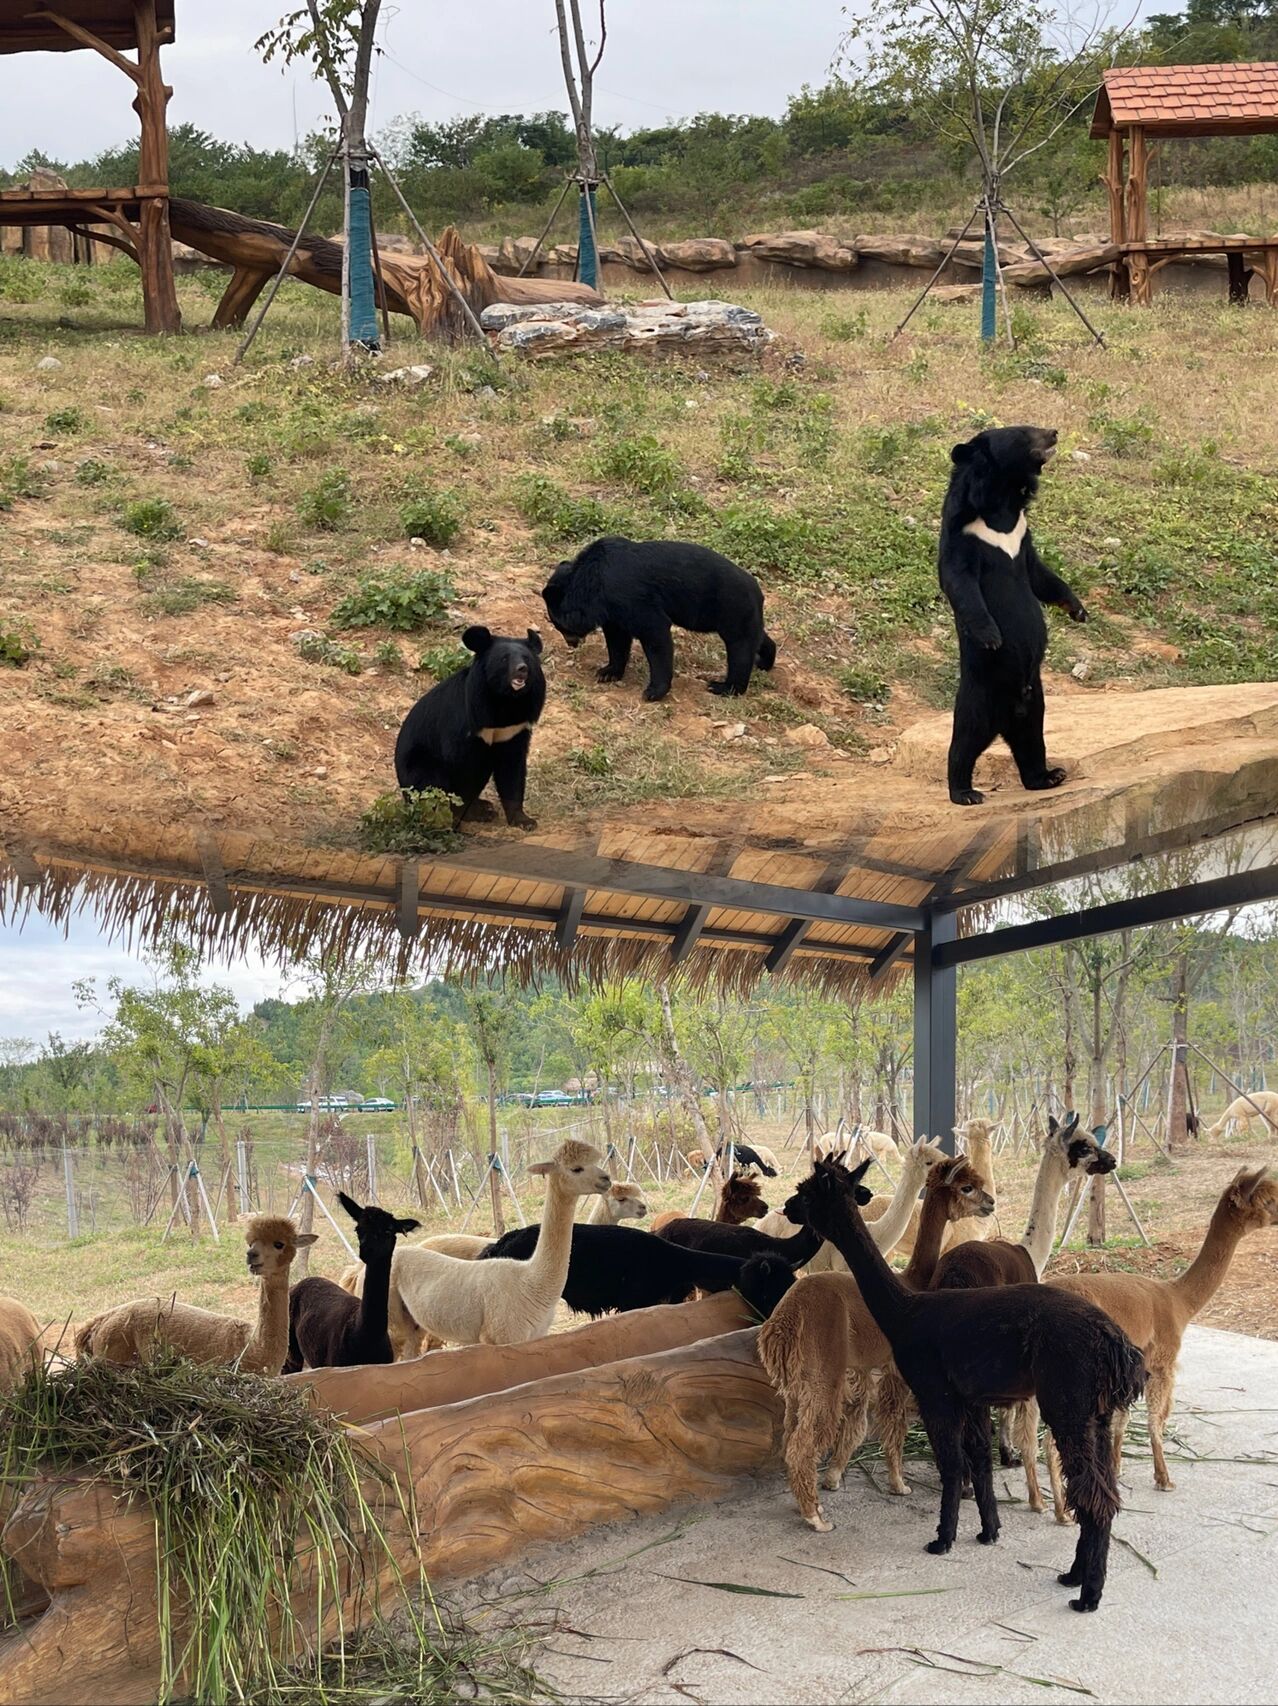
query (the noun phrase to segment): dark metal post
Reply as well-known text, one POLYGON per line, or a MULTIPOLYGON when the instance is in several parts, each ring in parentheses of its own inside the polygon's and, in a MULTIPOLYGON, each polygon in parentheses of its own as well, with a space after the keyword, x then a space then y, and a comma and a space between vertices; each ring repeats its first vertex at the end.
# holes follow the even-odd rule
POLYGON ((933 948, 956 939, 956 915, 925 910, 923 929, 914 936, 914 1082, 913 1119, 915 1136, 937 1139, 948 1154, 954 1152, 957 1021, 957 979, 954 967, 938 968, 933 963, 933 948))

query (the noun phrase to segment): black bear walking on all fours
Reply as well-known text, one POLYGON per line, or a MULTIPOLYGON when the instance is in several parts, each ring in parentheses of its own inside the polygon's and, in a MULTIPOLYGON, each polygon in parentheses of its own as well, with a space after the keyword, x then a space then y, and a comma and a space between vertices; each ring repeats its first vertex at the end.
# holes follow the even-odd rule
POLYGON ((755 667, 772 670, 777 648, 763 626, 763 593, 755 577, 709 548, 678 541, 637 542, 611 535, 596 540, 572 560, 559 563, 542 593, 551 622, 573 648, 598 628, 603 631, 609 661, 597 671, 599 681, 622 680, 636 639, 642 647, 650 672, 643 698, 658 702, 670 692, 674 672, 673 625, 697 633, 717 633, 725 645, 727 660, 725 678, 708 682, 711 691, 724 696, 745 694, 755 667))
POLYGON ((1078 622, 1086 621, 1086 610, 1071 589, 1042 562, 1035 549, 1025 517, 1043 468, 1056 449, 1056 430, 1036 427, 987 429, 951 451, 953 470, 943 510, 939 550, 940 585, 954 612, 960 652, 960 675, 948 761, 948 784, 951 801, 963 805, 981 804, 983 796, 972 787, 975 763, 999 735, 1008 743, 1026 790, 1059 787, 1066 771, 1048 764, 1044 740, 1044 702, 1041 669, 1048 639, 1042 604, 1056 605, 1078 622))
POLYGON ((454 827, 465 818, 492 818, 496 812, 478 797, 492 779, 509 824, 531 829, 536 822, 523 812, 531 733, 544 708, 546 689, 540 658, 542 643, 539 633, 529 628, 525 639, 493 635, 487 627, 471 626, 462 635, 462 643, 476 655, 473 663, 437 684, 412 707, 400 729, 395 748, 396 778, 402 790, 440 789, 461 799, 454 811, 454 827))

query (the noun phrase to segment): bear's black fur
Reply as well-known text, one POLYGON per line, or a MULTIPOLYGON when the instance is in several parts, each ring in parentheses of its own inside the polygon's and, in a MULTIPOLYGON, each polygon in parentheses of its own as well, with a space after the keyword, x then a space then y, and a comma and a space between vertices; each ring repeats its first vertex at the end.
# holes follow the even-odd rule
POLYGON ((471 626, 462 635, 462 643, 477 656, 473 663, 437 684, 414 704, 400 729, 395 748, 395 771, 400 789, 420 791, 437 787, 460 798, 461 806, 454 808, 454 827, 466 816, 494 817, 492 806, 476 804, 489 779, 494 780, 508 823, 531 830, 536 822, 523 812, 531 731, 544 709, 546 689, 540 658, 542 643, 539 633, 529 628, 526 639, 493 635, 486 626, 471 626))
POLYGON ((1036 492, 1041 470, 1056 448, 1056 430, 1033 427, 987 429, 951 451, 953 470, 943 510, 939 549, 940 585, 954 612, 960 652, 960 675, 948 763, 950 800, 961 805, 980 804, 983 796, 972 788, 974 763, 999 735, 1010 748, 1026 790, 1055 788, 1066 778, 1063 768, 1049 768, 1044 743, 1044 703, 1041 668, 1048 637, 1041 604, 1056 604, 1078 622, 1086 621, 1086 610, 1071 589, 1042 563, 1031 540, 1025 513, 1036 492))
POLYGON ((559 564, 542 592, 552 624, 573 648, 597 628, 603 629, 609 661, 596 672, 600 681, 618 681, 625 675, 633 641, 638 639, 648 664, 649 679, 643 698, 657 702, 669 694, 674 672, 672 624, 696 633, 717 633, 727 648, 726 678, 707 682, 712 692, 722 695, 745 694, 755 665, 769 671, 775 662, 776 647, 763 625, 763 594, 755 577, 714 551, 691 543, 668 541, 635 542, 615 535, 596 539, 573 559, 559 564))

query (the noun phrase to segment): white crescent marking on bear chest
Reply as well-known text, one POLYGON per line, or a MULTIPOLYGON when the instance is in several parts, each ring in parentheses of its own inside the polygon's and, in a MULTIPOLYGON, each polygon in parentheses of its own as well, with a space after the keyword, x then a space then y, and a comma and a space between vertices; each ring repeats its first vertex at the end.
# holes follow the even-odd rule
POLYGON ((513 725, 496 728, 483 728, 477 731, 478 739, 489 745, 503 743, 512 739, 524 732, 531 732, 534 725, 530 722, 523 722, 513 725))
POLYGON ((979 518, 967 524, 963 529, 964 533, 978 539, 989 546, 1002 550, 1013 560, 1018 556, 1027 531, 1026 515, 1022 511, 1014 528, 1009 532, 1000 532, 990 528, 984 520, 979 518))

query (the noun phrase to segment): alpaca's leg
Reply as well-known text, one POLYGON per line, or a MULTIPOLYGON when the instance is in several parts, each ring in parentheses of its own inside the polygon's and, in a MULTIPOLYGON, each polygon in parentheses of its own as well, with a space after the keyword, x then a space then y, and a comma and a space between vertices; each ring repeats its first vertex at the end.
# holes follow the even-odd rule
POLYGON ((941 1479, 942 1491, 937 1536, 925 1549, 931 1554, 945 1554, 952 1548, 957 1532, 965 1462, 962 1414, 956 1404, 946 1402, 924 1410, 923 1419, 941 1479))
POLYGON ((907 1495, 911 1492, 903 1473, 904 1452, 909 1416, 913 1400, 909 1387, 894 1367, 888 1367, 880 1379, 875 1399, 878 1430, 883 1449, 890 1490, 893 1494, 907 1495))
MULTIPOLYGON (((1175 1485, 1168 1470, 1163 1443, 1165 1426, 1171 1409, 1174 1392, 1174 1368, 1153 1370, 1148 1377, 1146 1396, 1151 1448, 1154 1463, 1155 1485, 1158 1490, 1173 1490, 1175 1485)), ((1121 1461, 1122 1435, 1116 1428, 1115 1454, 1121 1461)), ((1127 1417, 1123 1414, 1120 1426, 1125 1427, 1127 1417)))
POLYGON ((1044 1429, 1044 1448, 1053 1500, 1055 1521, 1060 1525, 1067 1526, 1070 1520, 1069 1511, 1065 1492, 1060 1454, 1053 1435, 1050 1429, 1044 1429))
POLYGON ((819 1533, 829 1532, 834 1526, 825 1515, 818 1498, 816 1468, 828 1437, 829 1427, 821 1427, 819 1414, 810 1403, 803 1403, 787 1392, 785 1402, 784 1445, 783 1452, 789 1486, 805 1522, 819 1533))
POLYGON ((1016 1435, 1016 1444, 1025 1473, 1028 1502, 1031 1510, 1040 1515, 1045 1509, 1037 1471, 1038 1459, 1038 1409, 1036 1401, 1031 1399, 1016 1406, 1013 1413, 1016 1435))
POLYGON ((1009 1468, 1019 1466, 1021 1459, 1014 1443, 1015 1435, 1014 1413, 1018 1406, 1009 1409, 998 1409, 998 1436, 1000 1463, 1002 1467, 1009 1468))
POLYGON ((1088 1417, 1083 1425, 1058 1434, 1061 1456, 1068 1484, 1070 1501, 1077 1515, 1080 1533, 1071 1569, 1058 1578, 1063 1585, 1080 1587, 1080 1596, 1069 1603, 1077 1612, 1097 1610, 1104 1587, 1112 1521, 1119 1507, 1118 1488, 1112 1465, 1112 1413, 1107 1411, 1088 1417))
POLYGON ((981 1520, 981 1528, 977 1539, 983 1544, 993 1544, 999 1537, 1000 1521, 993 1484, 990 1417, 988 1407, 974 1404, 967 1409, 963 1423, 963 1446, 965 1460, 981 1520))
POLYGON ((821 1478, 821 1485, 828 1490, 838 1490, 849 1459, 865 1440, 868 1424, 869 1391, 866 1377, 858 1373, 848 1378, 844 1412, 838 1435, 821 1478))

